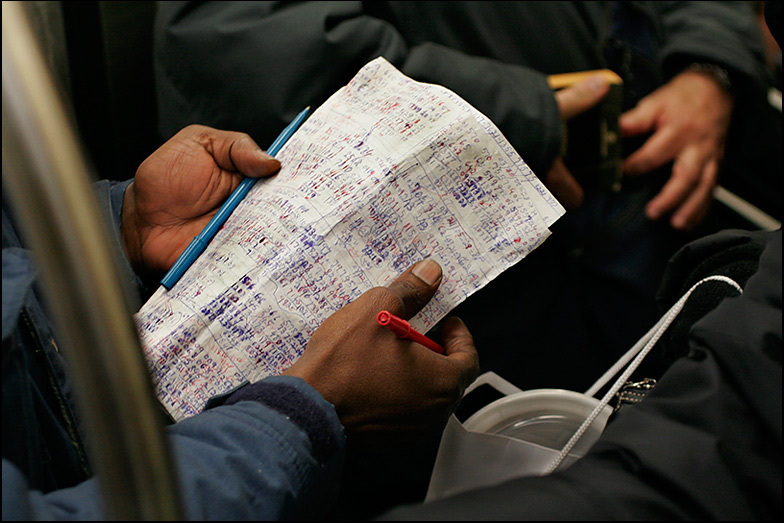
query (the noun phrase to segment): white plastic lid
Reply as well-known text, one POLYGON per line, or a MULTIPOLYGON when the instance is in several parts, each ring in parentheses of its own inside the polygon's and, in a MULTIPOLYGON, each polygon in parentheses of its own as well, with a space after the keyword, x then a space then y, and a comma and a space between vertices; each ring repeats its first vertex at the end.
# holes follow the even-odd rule
MULTIPOLYGON (((491 403, 478 411, 465 421, 464 426, 467 430, 508 437, 537 444, 557 451, 561 450, 584 421, 598 404, 600 400, 572 391, 557 389, 536 389, 512 394, 491 403)), ((582 457, 601 435, 611 412, 607 406, 591 425, 570 452, 577 457, 582 457)))

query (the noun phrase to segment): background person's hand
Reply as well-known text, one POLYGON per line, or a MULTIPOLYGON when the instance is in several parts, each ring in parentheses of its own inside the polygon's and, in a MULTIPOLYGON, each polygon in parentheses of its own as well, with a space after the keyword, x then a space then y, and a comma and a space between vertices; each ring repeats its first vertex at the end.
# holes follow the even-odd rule
MULTIPOLYGON (((577 115, 582 113, 598 104, 609 91, 609 83, 603 75, 599 74, 590 77, 571 86, 561 89, 554 94, 560 111, 562 120, 567 121, 577 115)), ((584 192, 579 183, 570 172, 560 157, 557 157, 545 177, 544 183, 563 206, 568 210, 575 209, 581 205, 584 197, 584 192)))
POLYGON ((264 153, 247 134, 220 130, 193 124, 176 134, 141 164, 131 185, 127 188, 124 200, 122 219, 122 234, 126 252, 136 270, 161 274, 170 268, 196 235, 200 233, 224 202, 245 177, 269 176, 279 170, 280 162, 264 153))
POLYGON ((376 316, 382 309, 409 320, 433 297, 440 283, 442 274, 440 266, 432 260, 425 260, 411 267, 387 287, 374 287, 326 320, 315 332, 302 356, 284 374, 302 378, 334 405, 343 425, 349 433, 409 432, 418 433, 442 429, 465 388, 477 377, 479 369, 477 353, 471 335, 461 320, 451 317, 443 324, 441 344, 445 349, 444 356, 414 342, 398 338, 389 330, 377 324, 376 316))
POLYGON ((647 204, 646 215, 654 221, 671 212, 670 224, 677 229, 688 230, 697 225, 707 212, 713 197, 713 191, 718 182, 718 170, 724 154, 725 141, 733 105, 732 97, 710 76, 704 73, 686 70, 642 100, 635 108, 622 115, 619 124, 623 136, 633 136, 653 132, 652 136, 636 151, 626 158, 623 171, 628 175, 638 175, 647 173, 674 160, 671 176, 658 195, 647 204))

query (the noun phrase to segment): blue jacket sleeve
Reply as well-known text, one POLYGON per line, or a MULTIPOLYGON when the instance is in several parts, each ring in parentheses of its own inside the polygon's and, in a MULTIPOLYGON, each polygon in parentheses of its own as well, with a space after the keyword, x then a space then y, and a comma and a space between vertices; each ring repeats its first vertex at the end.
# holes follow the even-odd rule
MULTIPOLYGON (((261 381, 269 389, 286 390, 285 399, 269 402, 274 406, 241 398, 233 404, 219 406, 169 427, 168 432, 187 518, 196 520, 279 519, 309 519, 325 517, 335 496, 343 459, 343 430, 333 407, 301 379, 279 376, 261 381), (310 420, 319 419, 317 431, 293 415, 293 407, 312 411, 310 420), (325 446, 314 438, 316 432, 333 440, 334 444, 325 446)), ((101 478, 93 478, 75 487, 46 494, 28 490, 24 478, 14 466, 3 459, 3 519, 28 520, 78 519, 83 520, 104 519, 99 490, 101 478)))
POLYGON ((136 274, 124 250, 121 235, 121 220, 124 194, 126 189, 134 181, 130 179, 123 182, 117 182, 106 180, 102 180, 94 183, 93 187, 98 203, 99 209, 104 216, 108 227, 110 246, 117 254, 121 281, 132 294, 135 301, 134 310, 138 309, 142 301, 152 293, 140 276, 136 274))

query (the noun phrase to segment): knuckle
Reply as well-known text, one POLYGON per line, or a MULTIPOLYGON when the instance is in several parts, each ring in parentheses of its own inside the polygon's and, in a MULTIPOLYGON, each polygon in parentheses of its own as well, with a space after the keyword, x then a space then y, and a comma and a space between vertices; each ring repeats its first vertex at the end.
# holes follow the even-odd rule
POLYGON ((185 132, 197 134, 202 132, 206 128, 202 125, 198 124, 190 124, 183 128, 181 132, 185 132))
POLYGON ((411 278, 402 277, 395 281, 387 290, 396 297, 403 311, 408 314, 417 312, 431 297, 431 290, 422 283, 411 278))
POLYGON ((403 307, 402 299, 396 294, 388 289, 388 288, 377 286, 366 291, 365 295, 372 304, 380 309, 389 309, 393 311, 400 311, 403 307))
POLYGON ((407 278, 400 278, 396 283, 396 289, 400 291, 404 297, 405 296, 419 294, 421 291, 421 286, 414 283, 411 279, 407 278))
POLYGON ((211 129, 209 127, 199 124, 190 124, 181 131, 182 133, 186 133, 194 137, 198 140, 201 140, 208 136, 211 129))

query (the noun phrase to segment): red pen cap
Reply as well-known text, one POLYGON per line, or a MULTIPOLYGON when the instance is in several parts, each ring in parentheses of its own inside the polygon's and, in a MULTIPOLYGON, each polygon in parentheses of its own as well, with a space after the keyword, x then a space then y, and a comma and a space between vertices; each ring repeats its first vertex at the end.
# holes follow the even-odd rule
POLYGON ((377 321, 379 325, 384 326, 393 331, 396 336, 400 337, 404 337, 408 336, 411 330, 410 324, 405 320, 393 315, 387 311, 381 311, 377 316, 377 321))
POLYGON ((445 350, 438 344, 412 328, 408 322, 386 311, 381 311, 377 316, 377 321, 380 325, 385 327, 392 331, 398 338, 405 338, 425 346, 434 351, 440 354, 444 354, 445 350))

